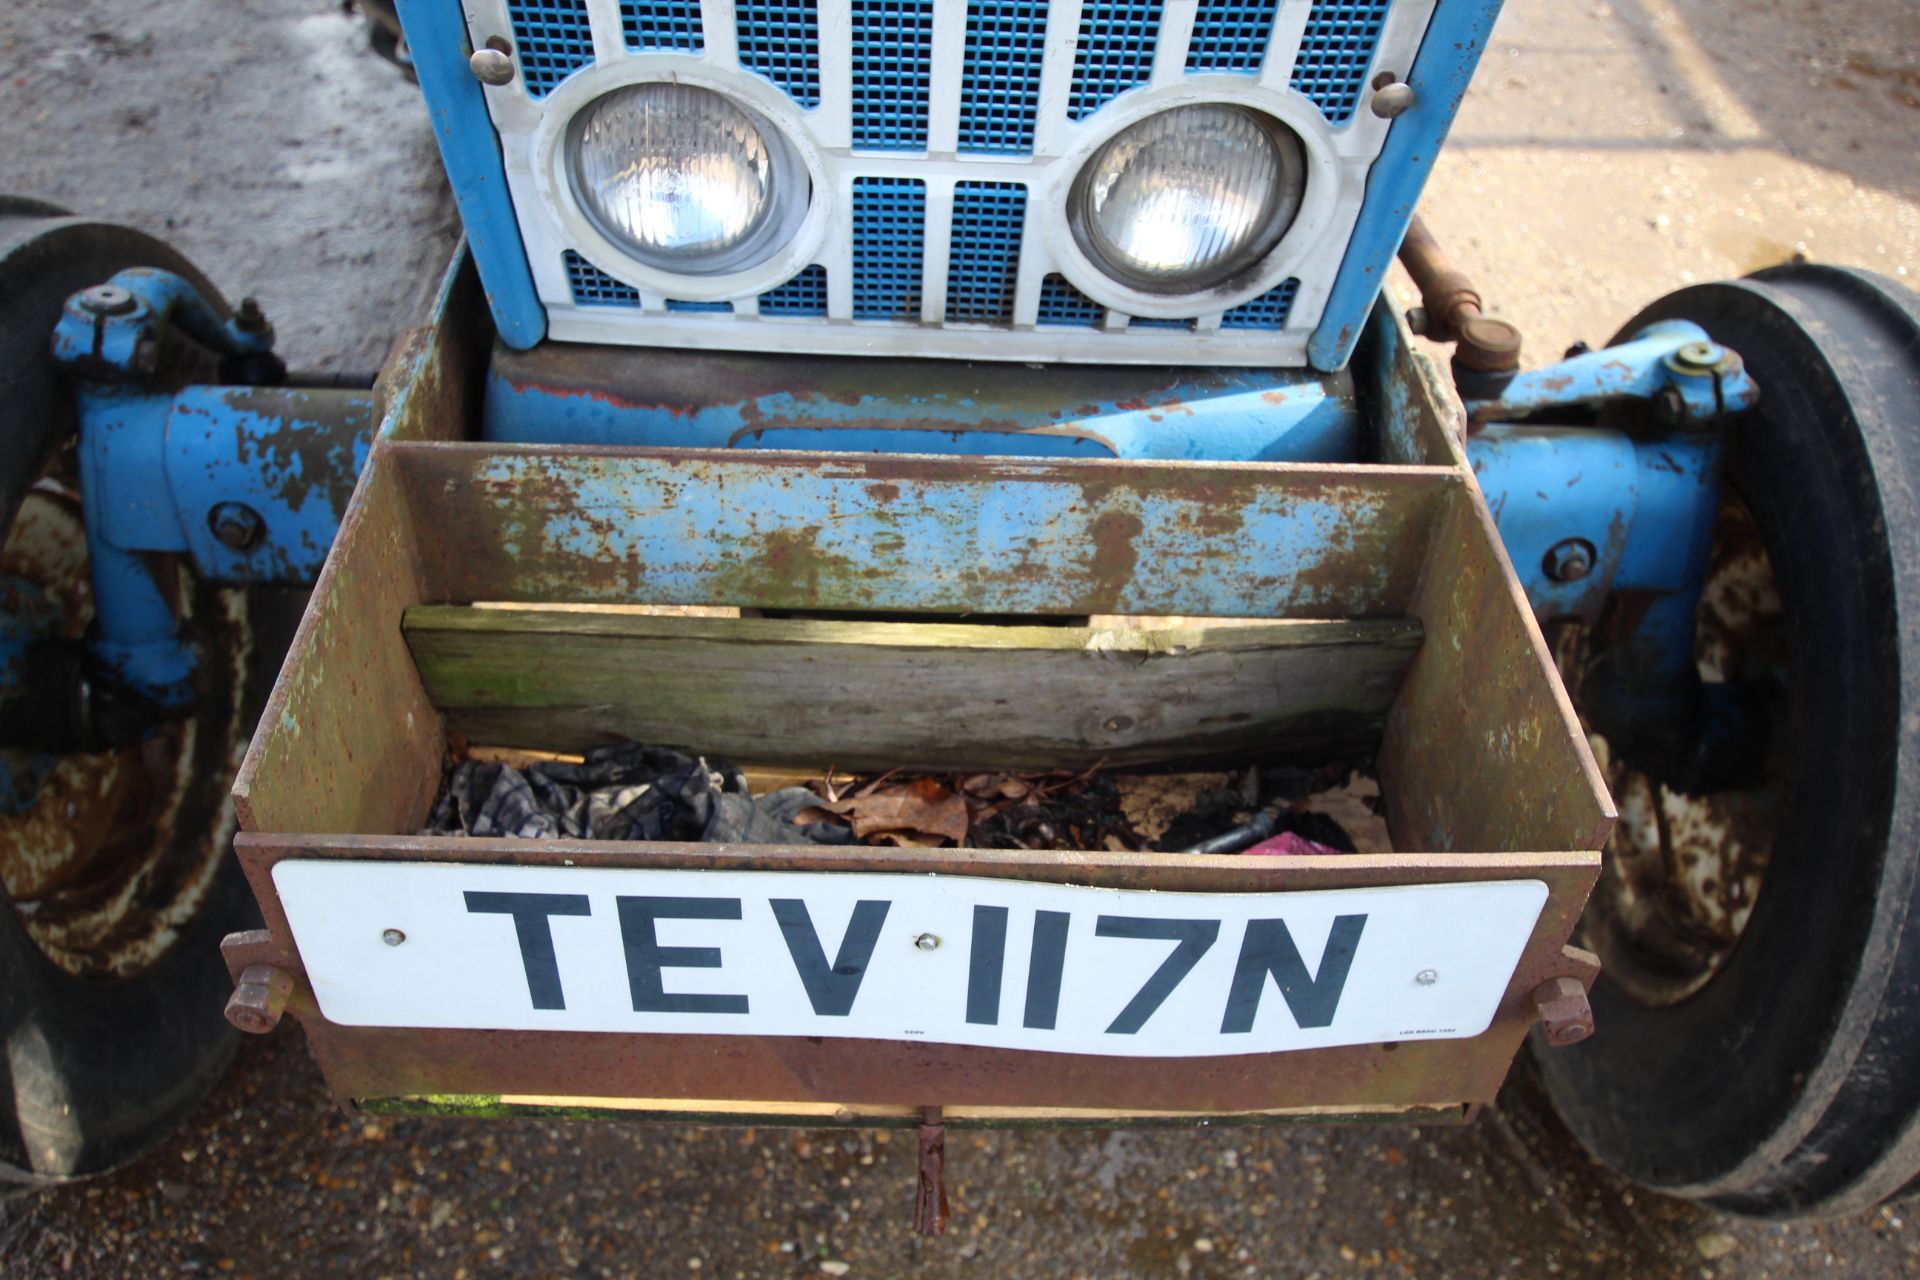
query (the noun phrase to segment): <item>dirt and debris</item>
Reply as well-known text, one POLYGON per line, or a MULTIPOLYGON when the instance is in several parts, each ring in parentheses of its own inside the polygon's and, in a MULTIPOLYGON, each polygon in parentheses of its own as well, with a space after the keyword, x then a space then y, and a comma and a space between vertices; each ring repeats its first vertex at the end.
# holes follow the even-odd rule
POLYGON ((1248 852, 1261 856, 1391 852, 1379 785, 1366 767, 1340 762, 1313 769, 1251 765, 1237 770, 1206 772, 1078 771, 841 774, 830 766, 816 771, 736 767, 728 762, 632 743, 599 748, 582 756, 470 746, 456 739, 427 831, 438 834, 749 843, 861 843, 890 846, 1122 852, 1248 852))

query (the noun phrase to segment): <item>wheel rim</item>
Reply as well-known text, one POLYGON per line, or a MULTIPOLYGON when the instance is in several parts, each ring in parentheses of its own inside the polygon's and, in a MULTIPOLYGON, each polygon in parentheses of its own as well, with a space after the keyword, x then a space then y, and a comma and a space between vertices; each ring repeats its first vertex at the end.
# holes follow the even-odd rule
MULTIPOLYGON (((4 755, 16 784, 15 801, 0 812, 0 880, 28 936, 51 963, 79 977, 122 980, 144 971, 164 956, 199 909, 229 849, 236 821, 225 790, 245 748, 238 691, 245 687, 251 642, 243 593, 208 589, 176 567, 181 615, 202 641, 202 699, 192 715, 170 724, 137 746, 106 752, 49 757, 8 750, 4 755)), ((29 492, 0 552, 0 579, 17 596, 37 597, 45 635, 81 639, 93 618, 84 529, 75 495, 55 482, 43 481, 29 492)))
POLYGON ((1696 794, 1676 792, 1616 753, 1603 735, 1589 735, 1595 756, 1616 802, 1620 819, 1606 847, 1602 873, 1582 922, 1582 942, 1600 956, 1607 978, 1642 1005, 1672 1006, 1698 993, 1722 971, 1737 949, 1765 884, 1791 773, 1790 651, 1785 614, 1769 556, 1751 512, 1736 494, 1727 494, 1719 514, 1696 636, 1695 657, 1702 680, 1710 685, 1736 681, 1769 691, 1767 711, 1774 726, 1765 787, 1696 794))

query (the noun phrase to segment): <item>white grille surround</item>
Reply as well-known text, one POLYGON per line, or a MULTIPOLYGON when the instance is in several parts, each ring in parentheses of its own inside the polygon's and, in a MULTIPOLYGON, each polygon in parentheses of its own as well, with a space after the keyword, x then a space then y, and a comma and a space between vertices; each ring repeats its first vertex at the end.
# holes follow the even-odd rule
MULTIPOLYGON (((591 61, 533 96, 524 77, 485 91, 536 289, 548 312, 548 336, 561 341, 709 349, 1051 362, 1301 367, 1361 212, 1367 177, 1390 126, 1365 107, 1377 75, 1406 76, 1438 0, 1396 0, 1384 11, 1357 108, 1337 124, 1292 83, 1315 0, 1277 0, 1266 54, 1256 74, 1188 71, 1188 50, 1201 0, 1163 0, 1145 80, 1075 121, 1076 56, 1083 0, 1048 4, 1030 154, 963 153, 964 52, 973 0, 932 0, 923 151, 855 148, 853 0, 814 0, 818 39, 818 106, 805 107, 781 87, 741 65, 734 0, 699 0, 699 51, 634 50, 620 0, 579 0, 591 25, 591 61), (775 125, 804 162, 812 181, 811 206, 792 240, 756 268, 726 276, 675 276, 646 267, 601 234, 579 208, 564 170, 564 137, 574 114, 612 88, 662 80, 697 84, 730 96, 775 125), (1068 227, 1066 197, 1081 164, 1120 129, 1157 111, 1196 102, 1235 102, 1279 119, 1300 137, 1308 160, 1305 201, 1292 227, 1265 260, 1223 289, 1178 298, 1140 292, 1109 278, 1085 258, 1068 227), (917 317, 873 319, 856 317, 854 189, 875 180, 924 184, 917 317), (956 191, 964 203, 1014 186, 1025 190, 1010 308, 992 324, 966 321, 966 300, 949 298, 956 191), (762 314, 760 297, 816 267, 824 270, 825 315, 762 314), (1278 297, 1281 327, 1241 327, 1234 321, 1278 297), (1063 284, 1088 308, 1084 324, 1057 323, 1063 284), (600 286, 576 289, 584 271, 600 286)), ((508 0, 467 0, 473 47, 516 37, 508 0)))

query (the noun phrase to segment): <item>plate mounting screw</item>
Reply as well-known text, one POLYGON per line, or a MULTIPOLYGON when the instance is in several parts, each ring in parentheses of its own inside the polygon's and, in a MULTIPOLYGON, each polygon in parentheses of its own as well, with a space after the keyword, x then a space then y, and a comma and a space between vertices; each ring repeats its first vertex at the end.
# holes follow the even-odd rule
POLYGON ((382 942, 391 947, 398 947, 406 941, 406 935, 402 930, 395 928, 388 928, 382 931, 382 942))
POLYGON ((938 935, 931 933, 922 933, 913 938, 913 945, 918 949, 924 952, 930 952, 937 949, 941 944, 941 940, 938 935))
POLYGON ((1439 975, 1435 969, 1424 969, 1415 975, 1415 983, 1424 987, 1429 987, 1438 983, 1439 975))

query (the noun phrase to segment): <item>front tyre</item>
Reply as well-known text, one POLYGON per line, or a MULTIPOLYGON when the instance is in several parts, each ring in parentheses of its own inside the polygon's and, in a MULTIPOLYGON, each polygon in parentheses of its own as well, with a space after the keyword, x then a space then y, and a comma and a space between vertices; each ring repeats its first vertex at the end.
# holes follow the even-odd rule
POLYGON ((1728 423, 1727 495, 1699 650, 1704 671, 1775 695, 1771 778, 1754 792, 1679 797, 1613 758, 1612 777, 1624 817, 1582 931, 1605 965, 1592 996, 1599 1033, 1589 1043, 1536 1055, 1558 1112, 1593 1154, 1634 1181, 1737 1213, 1774 1217, 1859 1212, 1914 1189, 1920 1170, 1920 682, 1920 299, 1898 284, 1863 272, 1797 264, 1736 282, 1689 288, 1652 306, 1626 332, 1666 319, 1691 319, 1743 357, 1763 393, 1759 409, 1728 423))
MULTIPOLYGON (((176 561, 157 579, 175 587, 176 607, 200 646, 201 670, 196 708, 132 748, 55 756, 0 745, 0 1087, 12 1108, 0 1112, 0 1181, 44 1185, 96 1174, 129 1162, 164 1140, 218 1078, 238 1040, 221 1013, 231 985, 218 945, 225 934, 257 921, 253 900, 229 848, 234 822, 228 788, 252 722, 256 664, 247 596, 199 583, 176 561)), ((73 408, 50 358, 50 338, 65 298, 134 265, 172 270, 215 299, 199 273, 164 244, 128 229, 71 217, 37 202, 0 197, 0 607, 44 638, 78 643, 93 617, 86 548, 72 459, 73 408)))

